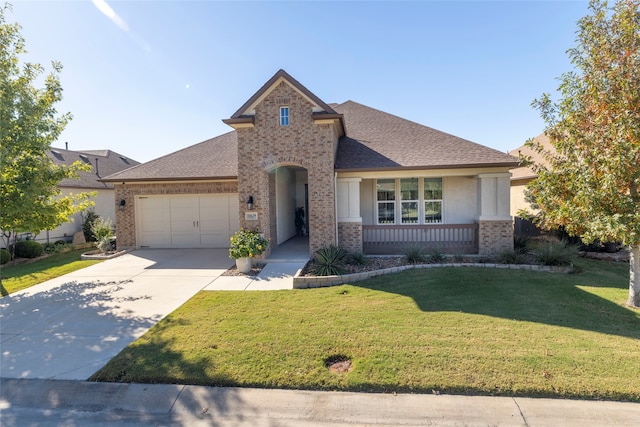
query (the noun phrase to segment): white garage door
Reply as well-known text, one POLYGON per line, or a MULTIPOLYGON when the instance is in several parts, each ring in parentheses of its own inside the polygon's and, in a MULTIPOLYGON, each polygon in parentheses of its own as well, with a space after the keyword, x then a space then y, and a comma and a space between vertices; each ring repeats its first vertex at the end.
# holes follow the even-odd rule
POLYGON ((239 228, 238 217, 238 194, 217 194, 215 195, 182 195, 160 196, 137 196, 136 201, 136 219, 137 241, 139 247, 162 248, 195 248, 199 247, 214 248, 227 248, 229 244, 229 237, 239 228))

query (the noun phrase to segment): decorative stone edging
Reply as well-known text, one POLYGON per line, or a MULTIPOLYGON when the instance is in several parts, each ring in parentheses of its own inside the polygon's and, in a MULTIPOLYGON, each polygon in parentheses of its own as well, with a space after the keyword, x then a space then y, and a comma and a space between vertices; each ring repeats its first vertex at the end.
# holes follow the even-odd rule
POLYGON ((81 260, 106 260, 118 257, 125 254, 129 252, 129 250, 122 250, 114 253, 108 254, 103 254, 99 251, 93 251, 81 254, 81 260))
POLYGON ((382 275, 390 274, 412 269, 422 269, 452 267, 470 267, 527 270, 554 273, 558 273, 567 274, 573 271, 573 266, 552 266, 521 264, 505 264, 483 263, 449 263, 445 264, 429 264, 407 265, 365 272, 341 275, 327 276, 294 276, 293 281, 293 289, 299 289, 336 286, 363 280, 382 275))

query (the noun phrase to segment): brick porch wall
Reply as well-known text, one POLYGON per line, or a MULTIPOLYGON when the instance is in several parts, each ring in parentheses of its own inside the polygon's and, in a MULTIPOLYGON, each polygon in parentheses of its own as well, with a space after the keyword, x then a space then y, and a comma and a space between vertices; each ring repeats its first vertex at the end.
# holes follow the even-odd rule
POLYGON ((479 255, 488 256, 495 255, 503 251, 513 249, 513 222, 510 220, 488 221, 481 221, 479 223, 479 234, 478 238, 479 244, 479 255))
POLYGON ((338 222, 338 237, 339 247, 351 253, 363 253, 363 232, 362 223, 358 222, 338 222))
POLYGON ((126 184, 115 184, 116 223, 117 245, 118 249, 128 249, 136 247, 135 208, 135 196, 142 195, 169 195, 192 194, 211 194, 234 193, 238 193, 238 183, 234 181, 216 182, 168 183, 126 184), (126 202, 124 210, 120 211, 118 208, 119 203, 123 198, 126 202))

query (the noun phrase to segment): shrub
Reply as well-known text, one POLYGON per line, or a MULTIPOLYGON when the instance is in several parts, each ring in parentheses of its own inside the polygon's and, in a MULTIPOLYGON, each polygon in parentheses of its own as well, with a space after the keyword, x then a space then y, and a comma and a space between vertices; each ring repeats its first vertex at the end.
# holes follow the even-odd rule
POLYGON ((403 253, 406 260, 411 263, 419 263, 424 262, 425 255, 424 254, 424 250, 422 246, 415 244, 413 244, 406 247, 403 253))
POLYGON ((35 258, 43 254, 44 249, 42 244, 38 242, 31 240, 23 240, 15 242, 15 256, 25 258, 35 258))
POLYGON ((428 258, 428 262, 431 263, 442 263, 446 258, 443 251, 439 247, 435 247, 429 250, 428 258))
POLYGON ((94 242, 98 240, 93 233, 92 229, 94 222, 101 217, 92 210, 88 210, 84 219, 83 225, 82 227, 86 242, 94 242))
POLYGON ((574 262, 577 256, 577 248, 573 245, 568 244, 566 241, 560 241, 558 242, 550 242, 540 245, 533 253, 537 260, 541 263, 545 265, 555 266, 570 265, 574 262))
POLYGON ((521 264, 525 262, 525 254, 518 250, 514 249, 512 250, 505 250, 498 254, 496 261, 501 264, 521 264))
POLYGON ((347 256, 346 259, 347 264, 358 266, 363 266, 368 264, 369 263, 369 259, 361 252, 356 252, 358 253, 352 253, 347 256))
POLYGON ((0 249, 0 264, 5 264, 11 259, 11 255, 9 251, 8 250, 3 248, 4 249, 0 249))
POLYGON ((108 218, 97 217, 91 226, 91 232, 95 239, 95 241, 99 241, 105 238, 109 238, 113 236, 113 228, 111 220, 108 218))
POLYGON ((230 241, 229 256, 233 259, 252 257, 262 254, 266 249, 269 243, 269 240, 261 236, 258 230, 241 229, 232 236, 231 236, 230 241))
POLYGON ((73 247, 73 245, 72 244, 62 240, 59 240, 54 243, 46 243, 44 246, 44 252, 48 254, 51 254, 63 252, 67 249, 73 247))
POLYGON ((528 247, 530 239, 528 236, 522 235, 515 235, 514 238, 514 250, 519 253, 523 254, 528 252, 528 247))
POLYGON ((342 249, 333 245, 331 245, 318 249, 315 254, 315 262, 313 266, 313 274, 320 276, 327 276, 344 274, 346 271, 343 266, 343 262, 346 255, 346 252, 342 249))

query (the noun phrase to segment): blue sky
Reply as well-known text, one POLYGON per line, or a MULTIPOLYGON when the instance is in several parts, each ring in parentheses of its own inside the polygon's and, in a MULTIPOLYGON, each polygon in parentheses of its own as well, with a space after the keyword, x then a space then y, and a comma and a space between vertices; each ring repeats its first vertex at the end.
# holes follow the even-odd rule
POLYGON ((58 106, 59 112, 71 112, 74 117, 55 146, 63 148, 66 140, 70 149, 109 149, 144 162, 232 130, 220 120, 229 117, 281 67, 327 103, 352 100, 503 151, 512 150, 543 131, 544 124, 530 103, 544 92, 556 93, 559 75, 572 69, 565 51, 575 44, 576 21, 587 13, 587 1, 447 1, 380 2, 184 1, 13 1, 13 10, 6 18, 21 23, 29 52, 24 59, 48 66, 53 59, 63 63, 64 100, 58 106))

